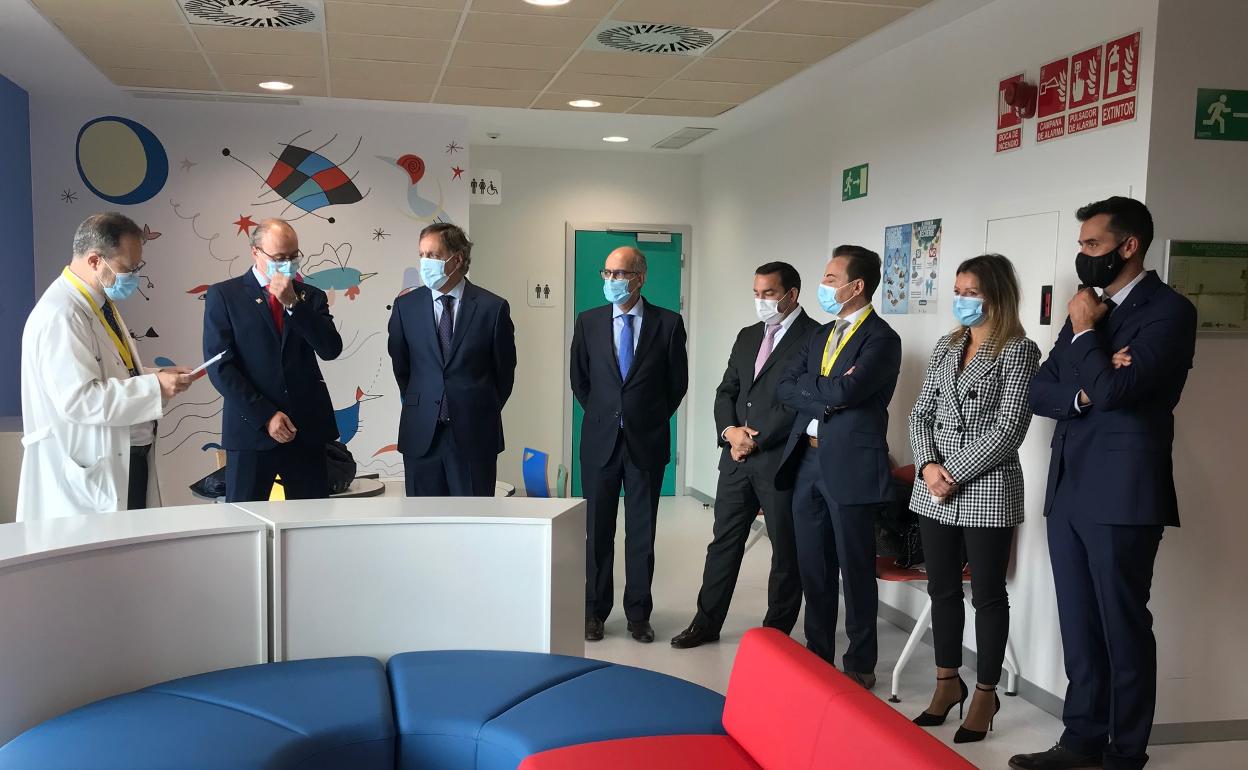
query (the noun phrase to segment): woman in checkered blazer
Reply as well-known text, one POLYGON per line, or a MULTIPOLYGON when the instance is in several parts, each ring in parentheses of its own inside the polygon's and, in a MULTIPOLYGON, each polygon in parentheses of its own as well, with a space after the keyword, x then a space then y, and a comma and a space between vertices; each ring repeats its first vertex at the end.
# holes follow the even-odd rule
POLYGON ((926 561, 938 682, 929 708, 913 721, 924 726, 942 724, 954 704, 961 710, 969 692, 960 675, 964 615, 962 577, 963 563, 969 563, 976 620, 978 663, 976 694, 954 741, 960 743, 984 739, 1001 704, 994 691, 1000 679, 1009 626, 1006 574, 1015 527, 1024 520, 1023 476, 1017 452, 1030 425, 1029 384, 1038 367, 1040 349, 1026 336, 1019 317, 1020 290, 1015 270, 1006 256, 987 254, 964 261, 957 270, 954 311, 959 326, 936 344, 908 426, 918 476, 909 506, 917 513, 926 561))

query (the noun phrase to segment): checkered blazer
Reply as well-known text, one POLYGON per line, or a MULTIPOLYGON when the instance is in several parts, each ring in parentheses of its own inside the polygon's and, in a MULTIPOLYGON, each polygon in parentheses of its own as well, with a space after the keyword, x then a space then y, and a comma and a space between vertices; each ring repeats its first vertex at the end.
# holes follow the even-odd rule
POLYGON ((909 436, 917 470, 929 463, 941 463, 958 483, 958 489, 941 504, 935 503, 919 472, 910 501, 911 510, 946 524, 979 527, 1004 527, 1022 524, 1024 512, 1023 476, 1017 452, 1027 432, 1032 415, 1029 403, 1029 385, 1037 370, 1041 351, 1026 337, 1009 340, 995 359, 983 351, 977 352, 964 371, 958 371, 970 335, 954 332, 938 341, 928 365, 921 391, 909 419, 909 436))

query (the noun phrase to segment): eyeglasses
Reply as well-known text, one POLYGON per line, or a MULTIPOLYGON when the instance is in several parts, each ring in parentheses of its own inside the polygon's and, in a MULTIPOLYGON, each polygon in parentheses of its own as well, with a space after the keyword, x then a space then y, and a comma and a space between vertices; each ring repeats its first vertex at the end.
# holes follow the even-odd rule
POLYGON ((116 275, 130 275, 139 274, 146 267, 146 262, 142 260, 130 270, 126 271, 118 271, 106 259, 102 262, 116 275))
POLYGON ((288 254, 270 254, 258 246, 254 246, 255 249, 270 259, 277 262, 286 262, 296 260, 302 260, 304 256, 300 249, 288 254))
POLYGON ((638 271, 612 270, 603 269, 600 274, 603 279, 615 279, 613 280, 631 279, 641 274, 638 271))

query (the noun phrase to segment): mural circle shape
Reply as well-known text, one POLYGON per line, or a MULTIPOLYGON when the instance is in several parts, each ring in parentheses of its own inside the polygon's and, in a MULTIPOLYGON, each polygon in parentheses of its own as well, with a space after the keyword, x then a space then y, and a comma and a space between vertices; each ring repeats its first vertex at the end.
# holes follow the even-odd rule
POLYGON ((132 205, 147 201, 159 193, 167 181, 169 168, 168 157, 162 144, 155 134, 138 122, 120 116, 103 116, 87 122, 79 131, 76 142, 76 160, 78 172, 84 184, 98 197, 110 203, 122 205, 132 205))

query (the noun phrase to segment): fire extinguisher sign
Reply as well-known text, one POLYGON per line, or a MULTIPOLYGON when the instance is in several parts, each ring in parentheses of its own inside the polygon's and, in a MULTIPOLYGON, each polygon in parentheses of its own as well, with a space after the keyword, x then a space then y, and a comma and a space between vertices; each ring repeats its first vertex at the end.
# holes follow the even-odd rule
POLYGON ((1104 79, 1102 90, 1103 102, 1101 109, 1101 122, 1103 126, 1134 120, 1136 115, 1136 94, 1138 82, 1140 55, 1140 33, 1136 33, 1105 43, 1105 56, 1104 79))

